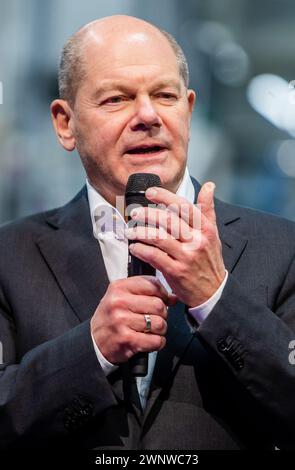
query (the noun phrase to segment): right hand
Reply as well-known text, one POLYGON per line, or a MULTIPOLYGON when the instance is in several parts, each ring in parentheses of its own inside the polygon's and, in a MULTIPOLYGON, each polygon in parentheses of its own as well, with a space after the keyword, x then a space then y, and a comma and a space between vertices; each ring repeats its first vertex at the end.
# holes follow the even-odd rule
POLYGON ((145 276, 141 275, 111 282, 104 296, 100 302, 91 320, 91 333, 102 355, 112 364, 119 364, 128 361, 135 353, 156 351, 162 349, 166 343, 165 335, 167 330, 167 306, 176 304, 177 298, 174 294, 169 294, 160 281, 153 276, 145 276), (151 332, 144 333, 146 325, 144 314, 149 314, 151 318, 151 332))

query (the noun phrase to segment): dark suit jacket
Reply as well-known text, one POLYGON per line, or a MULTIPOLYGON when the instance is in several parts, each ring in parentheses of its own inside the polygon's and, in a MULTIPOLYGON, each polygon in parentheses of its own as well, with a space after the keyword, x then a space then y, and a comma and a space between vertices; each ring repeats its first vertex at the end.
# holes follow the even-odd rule
MULTIPOLYGON (((135 383, 128 373, 128 365, 124 364, 106 378, 95 355, 90 334, 90 319, 108 286, 108 279, 98 242, 93 237, 86 191, 85 187, 70 203, 61 208, 37 215, 3 226, 0 231, 0 339, 3 345, 4 364, 0 365, 0 440, 3 447, 75 446, 104 449, 223 449, 295 447, 295 366, 288 361, 290 341, 295 338, 295 273, 294 268, 295 240, 295 224, 269 215, 229 205, 216 200, 216 208, 225 264, 230 274, 221 299, 199 329, 193 334, 185 320, 185 306, 180 303, 169 311, 167 346, 158 354, 146 410, 141 412, 135 383)), ((200 185, 193 179, 197 194, 200 185)))

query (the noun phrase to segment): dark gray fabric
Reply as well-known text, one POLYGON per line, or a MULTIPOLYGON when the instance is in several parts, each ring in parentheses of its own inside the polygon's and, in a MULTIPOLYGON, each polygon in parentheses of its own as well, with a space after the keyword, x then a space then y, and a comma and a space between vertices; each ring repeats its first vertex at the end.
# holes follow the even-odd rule
MULTIPOLYGON (((91 341, 89 321, 108 286, 108 279, 99 246, 93 235, 85 187, 72 202, 61 208, 5 225, 0 230, 0 340, 3 344, 4 362, 0 367, 0 438, 2 447, 31 447, 70 446, 105 449, 226 449, 261 448, 293 448, 295 441, 295 367, 288 363, 289 343, 295 336, 295 274, 294 270, 295 238, 295 224, 276 217, 229 205, 216 200, 216 209, 225 262, 230 274, 221 299, 199 329, 193 335, 185 319, 185 307, 181 302, 169 310, 167 345, 158 355, 146 410, 142 415, 134 379, 130 378, 126 363, 106 379, 99 365, 91 341)), ((197 194, 200 185, 193 179, 197 194)))

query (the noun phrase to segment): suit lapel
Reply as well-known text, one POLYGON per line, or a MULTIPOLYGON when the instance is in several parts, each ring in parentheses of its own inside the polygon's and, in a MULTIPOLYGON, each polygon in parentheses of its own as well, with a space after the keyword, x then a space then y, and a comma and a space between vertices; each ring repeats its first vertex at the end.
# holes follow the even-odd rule
MULTIPOLYGON (((86 188, 83 188, 73 201, 54 212, 47 218, 47 223, 50 229, 40 236, 36 242, 42 255, 45 260, 78 319, 82 322, 90 318, 93 314, 109 285, 109 281, 99 243, 94 239, 86 188)), ((123 364, 108 377, 112 389, 119 401, 127 400, 134 409, 137 416, 141 415, 140 402, 134 379, 128 373, 128 364, 123 364)))
MULTIPOLYGON (((222 253, 225 266, 228 271, 232 273, 244 252, 246 248, 248 240, 241 233, 237 233, 234 228, 234 224, 240 220, 240 211, 238 206, 229 205, 215 198, 215 207, 217 223, 220 238, 222 245, 222 253)), ((192 176, 192 180, 195 190, 195 204, 197 203, 197 199, 201 186, 192 176)))
POLYGON ((232 210, 225 209, 226 206, 222 202, 217 200, 215 204, 216 210, 218 230, 222 245, 222 253, 225 266, 228 272, 232 273, 245 251, 249 240, 241 234, 235 231, 234 226, 235 222, 239 221, 240 217, 238 214, 238 208, 231 206, 232 210), (237 213, 233 213, 236 209, 237 213))
POLYGON ((246 249, 248 239, 235 232, 231 229, 223 225, 219 228, 219 232, 222 244, 222 251, 224 263, 226 268, 228 272, 232 273, 246 249))
POLYGON ((75 199, 66 206, 51 214, 47 220, 47 224, 52 228, 41 235, 37 241, 41 253, 77 317, 82 321, 89 319, 93 314, 109 283, 99 243, 94 239, 89 210, 86 188, 84 188, 75 199))

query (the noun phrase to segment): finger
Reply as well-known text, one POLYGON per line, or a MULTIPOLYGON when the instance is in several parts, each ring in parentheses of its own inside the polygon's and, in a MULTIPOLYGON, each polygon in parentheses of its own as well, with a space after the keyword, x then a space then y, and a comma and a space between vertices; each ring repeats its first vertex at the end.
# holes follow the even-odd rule
POLYGON ((145 315, 149 315, 150 322, 151 326, 149 332, 145 332, 147 325, 145 318, 144 314, 137 314, 133 313, 128 316, 126 320, 126 325, 131 329, 135 331, 147 334, 165 335, 167 331, 167 322, 162 317, 157 315, 153 315, 149 313, 145 315))
MULTIPOLYGON (((126 230, 126 235, 128 239, 133 240, 137 240, 142 242, 148 245, 152 245, 162 250, 166 256, 168 255, 174 259, 181 259, 182 255, 181 250, 182 250, 180 241, 176 240, 162 228, 158 229, 153 227, 142 227, 140 226, 133 229, 126 230)), ((131 248, 133 244, 131 244, 129 248, 131 248)))
POLYGON ((196 206, 183 197, 181 197, 171 192, 166 189, 157 187, 148 188, 148 189, 145 193, 146 197, 152 202, 159 204, 165 209, 175 213, 182 219, 191 227, 195 229, 199 229, 201 225, 201 216, 200 212, 196 206))
MULTIPOLYGON (((127 238, 131 240, 140 242, 145 245, 149 245, 160 250, 165 256, 169 255, 171 261, 183 261, 183 254, 188 251, 197 250, 201 243, 201 232, 197 230, 192 231, 190 239, 184 242, 175 239, 163 229, 159 229, 152 227, 137 227, 134 229, 130 229, 125 232, 127 238)), ((138 256, 132 251, 134 243, 132 243, 129 247, 131 253, 138 256)), ((164 258, 165 263, 168 258, 164 258)), ((157 267, 156 269, 162 270, 157 267)))
POLYGON ((148 352, 162 350, 166 343, 166 339, 165 336, 153 334, 148 333, 134 332, 134 338, 132 342, 131 348, 134 355, 135 354, 141 352, 148 352))
POLYGON ((181 241, 190 241, 193 236, 191 228, 188 223, 174 212, 170 210, 157 209, 155 208, 142 207, 134 209, 131 213, 132 221, 136 221, 143 222, 149 226, 153 226, 158 228, 162 228, 174 238, 181 241))
MULTIPOLYGON (((161 298, 154 296, 133 295, 128 297, 128 300, 122 301, 122 307, 129 310, 134 313, 139 314, 147 314, 157 315, 163 318, 163 319, 167 319, 168 314, 167 311, 167 306, 161 298)), ((169 297, 169 302, 171 302, 171 297, 169 297)))
POLYGON ((135 256, 151 265, 156 269, 162 272, 163 276, 168 275, 168 272, 175 272, 175 260, 174 260, 164 252, 160 249, 153 246, 149 246, 143 243, 132 243, 129 248, 130 252, 135 256))
POLYGON ((202 215, 201 217, 202 219, 202 225, 203 227, 203 222, 204 216, 210 222, 214 224, 216 223, 216 216, 214 206, 214 196, 215 184, 211 182, 206 182, 201 188, 200 192, 199 192, 197 201, 200 206, 202 215))
POLYGON ((159 279, 154 276, 146 275, 139 276, 135 276, 124 279, 116 282, 122 282, 123 284, 128 286, 128 291, 134 294, 140 294, 150 296, 155 296, 159 297, 163 300, 166 305, 169 305, 171 301, 170 295, 159 279))

